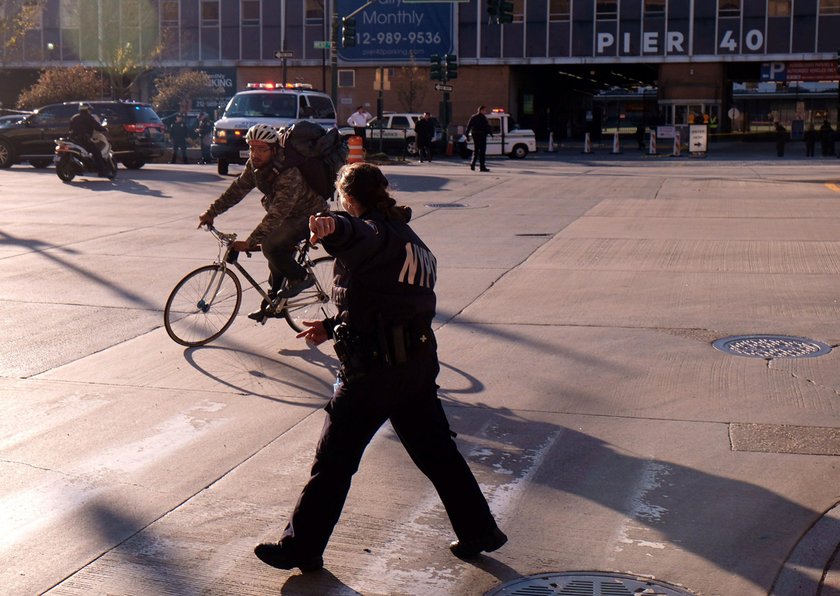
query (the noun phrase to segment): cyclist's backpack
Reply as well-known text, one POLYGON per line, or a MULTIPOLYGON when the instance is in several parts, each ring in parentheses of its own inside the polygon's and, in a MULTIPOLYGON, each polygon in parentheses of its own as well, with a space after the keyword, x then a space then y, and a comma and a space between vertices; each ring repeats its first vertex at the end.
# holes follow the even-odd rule
POLYGON ((281 132, 281 142, 284 152, 283 164, 288 167, 298 167, 309 186, 318 194, 327 199, 331 199, 334 194, 337 175, 340 168, 345 164, 348 151, 346 146, 342 141, 337 128, 326 130, 316 123, 303 120, 297 122, 281 132))

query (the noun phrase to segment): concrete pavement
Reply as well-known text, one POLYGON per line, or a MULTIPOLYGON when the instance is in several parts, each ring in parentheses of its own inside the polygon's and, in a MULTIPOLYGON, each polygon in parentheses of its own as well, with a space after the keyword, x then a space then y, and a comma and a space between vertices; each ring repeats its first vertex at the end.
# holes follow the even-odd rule
MULTIPOLYGON (((737 148, 698 159, 579 153, 573 147, 519 161, 492 159, 490 174, 473 173, 459 160, 384 166, 399 200, 414 207, 416 228, 439 258, 440 391, 460 443, 511 541, 497 552, 468 564, 453 558, 445 547, 452 534, 437 497, 385 427, 369 447, 319 574, 284 573, 261 565, 250 552, 256 541, 277 537, 305 479, 336 364, 328 350, 308 350, 281 321, 261 327, 243 317, 212 346, 187 351, 168 340, 159 317, 167 293, 181 275, 215 256, 208 235, 193 230, 198 212, 227 183, 209 166, 156 165, 121 175, 115 184, 95 181, 62 185, 52 172, 19 167, 0 172, 0 186, 6 207, 0 245, 3 346, 0 350, 0 469, 5 480, 0 491, 0 583, 11 594, 481 594, 517 577, 549 572, 602 571, 651 577, 700 595, 825 594, 838 589, 838 448, 832 438, 840 408, 837 350, 813 359, 753 359, 721 353, 710 342, 726 336, 775 333, 840 344, 838 277, 840 264, 840 160, 784 158, 737 148), (824 437, 817 450, 807 438, 824 437)), ((254 200, 219 220, 234 231, 247 232, 261 213, 254 200)), ((257 303, 250 292, 242 313, 257 303)))

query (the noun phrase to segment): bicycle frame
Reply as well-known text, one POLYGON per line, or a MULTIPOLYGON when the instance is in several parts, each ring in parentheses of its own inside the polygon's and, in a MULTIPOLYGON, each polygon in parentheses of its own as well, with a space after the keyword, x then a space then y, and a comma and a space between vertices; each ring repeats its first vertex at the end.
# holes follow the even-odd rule
MULTIPOLYGON (((232 250, 232 245, 237 237, 236 233, 226 234, 219 231, 211 225, 207 227, 219 243, 219 258, 213 263, 220 266, 219 273, 219 281, 214 292, 213 299, 224 277, 224 270, 228 269, 228 264, 232 264, 261 296, 266 302, 271 303, 272 299, 259 283, 253 277, 238 261, 239 251, 232 250)), ((310 245, 307 239, 297 244, 297 262, 308 270, 312 267, 308 253, 310 245)), ((281 299, 273 306, 275 311, 280 311, 288 305, 293 306, 300 303, 302 299, 298 300, 290 299, 281 299)), ((322 288, 318 286, 319 293, 323 292, 322 288)), ((250 252, 245 253, 250 257, 250 252)), ((200 304, 201 309, 205 306, 200 304)))

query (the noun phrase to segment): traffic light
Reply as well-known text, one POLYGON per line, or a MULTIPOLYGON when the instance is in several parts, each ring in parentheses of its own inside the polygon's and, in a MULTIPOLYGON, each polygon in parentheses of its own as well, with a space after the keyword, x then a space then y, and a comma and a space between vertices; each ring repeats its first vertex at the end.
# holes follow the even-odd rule
POLYGON ((457 55, 451 54, 447 54, 445 57, 445 79, 448 80, 456 79, 458 75, 457 69, 458 69, 457 55))
POLYGON ((499 13, 499 0, 487 0, 487 12, 490 18, 497 18, 499 13))
POLYGON ((444 76, 442 65, 441 56, 437 54, 430 55, 430 76, 431 80, 443 80, 444 76))
POLYGON ((346 48, 356 46, 356 23, 355 18, 346 18, 342 17, 342 46, 346 48))
POLYGON ((499 0, 498 5, 498 23, 513 23, 513 12, 514 6, 512 1, 508 0, 499 0))

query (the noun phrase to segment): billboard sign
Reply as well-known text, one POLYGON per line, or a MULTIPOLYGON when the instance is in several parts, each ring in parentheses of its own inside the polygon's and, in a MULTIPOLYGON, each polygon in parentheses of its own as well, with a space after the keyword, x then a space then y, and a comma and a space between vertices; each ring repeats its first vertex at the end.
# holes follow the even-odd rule
POLYGON ((761 81, 768 81, 788 82, 796 81, 813 82, 838 80, 838 75, 835 63, 831 61, 803 61, 799 62, 783 62, 761 63, 761 81))
MULTIPOLYGON (((413 3, 402 0, 379 0, 355 15, 357 35, 357 45, 353 47, 338 47, 338 57, 346 62, 409 63, 412 59, 417 62, 427 62, 432 54, 443 55, 454 51, 455 3, 413 3)), ((356 10, 359 4, 358 0, 337 0, 338 19, 356 10)))

